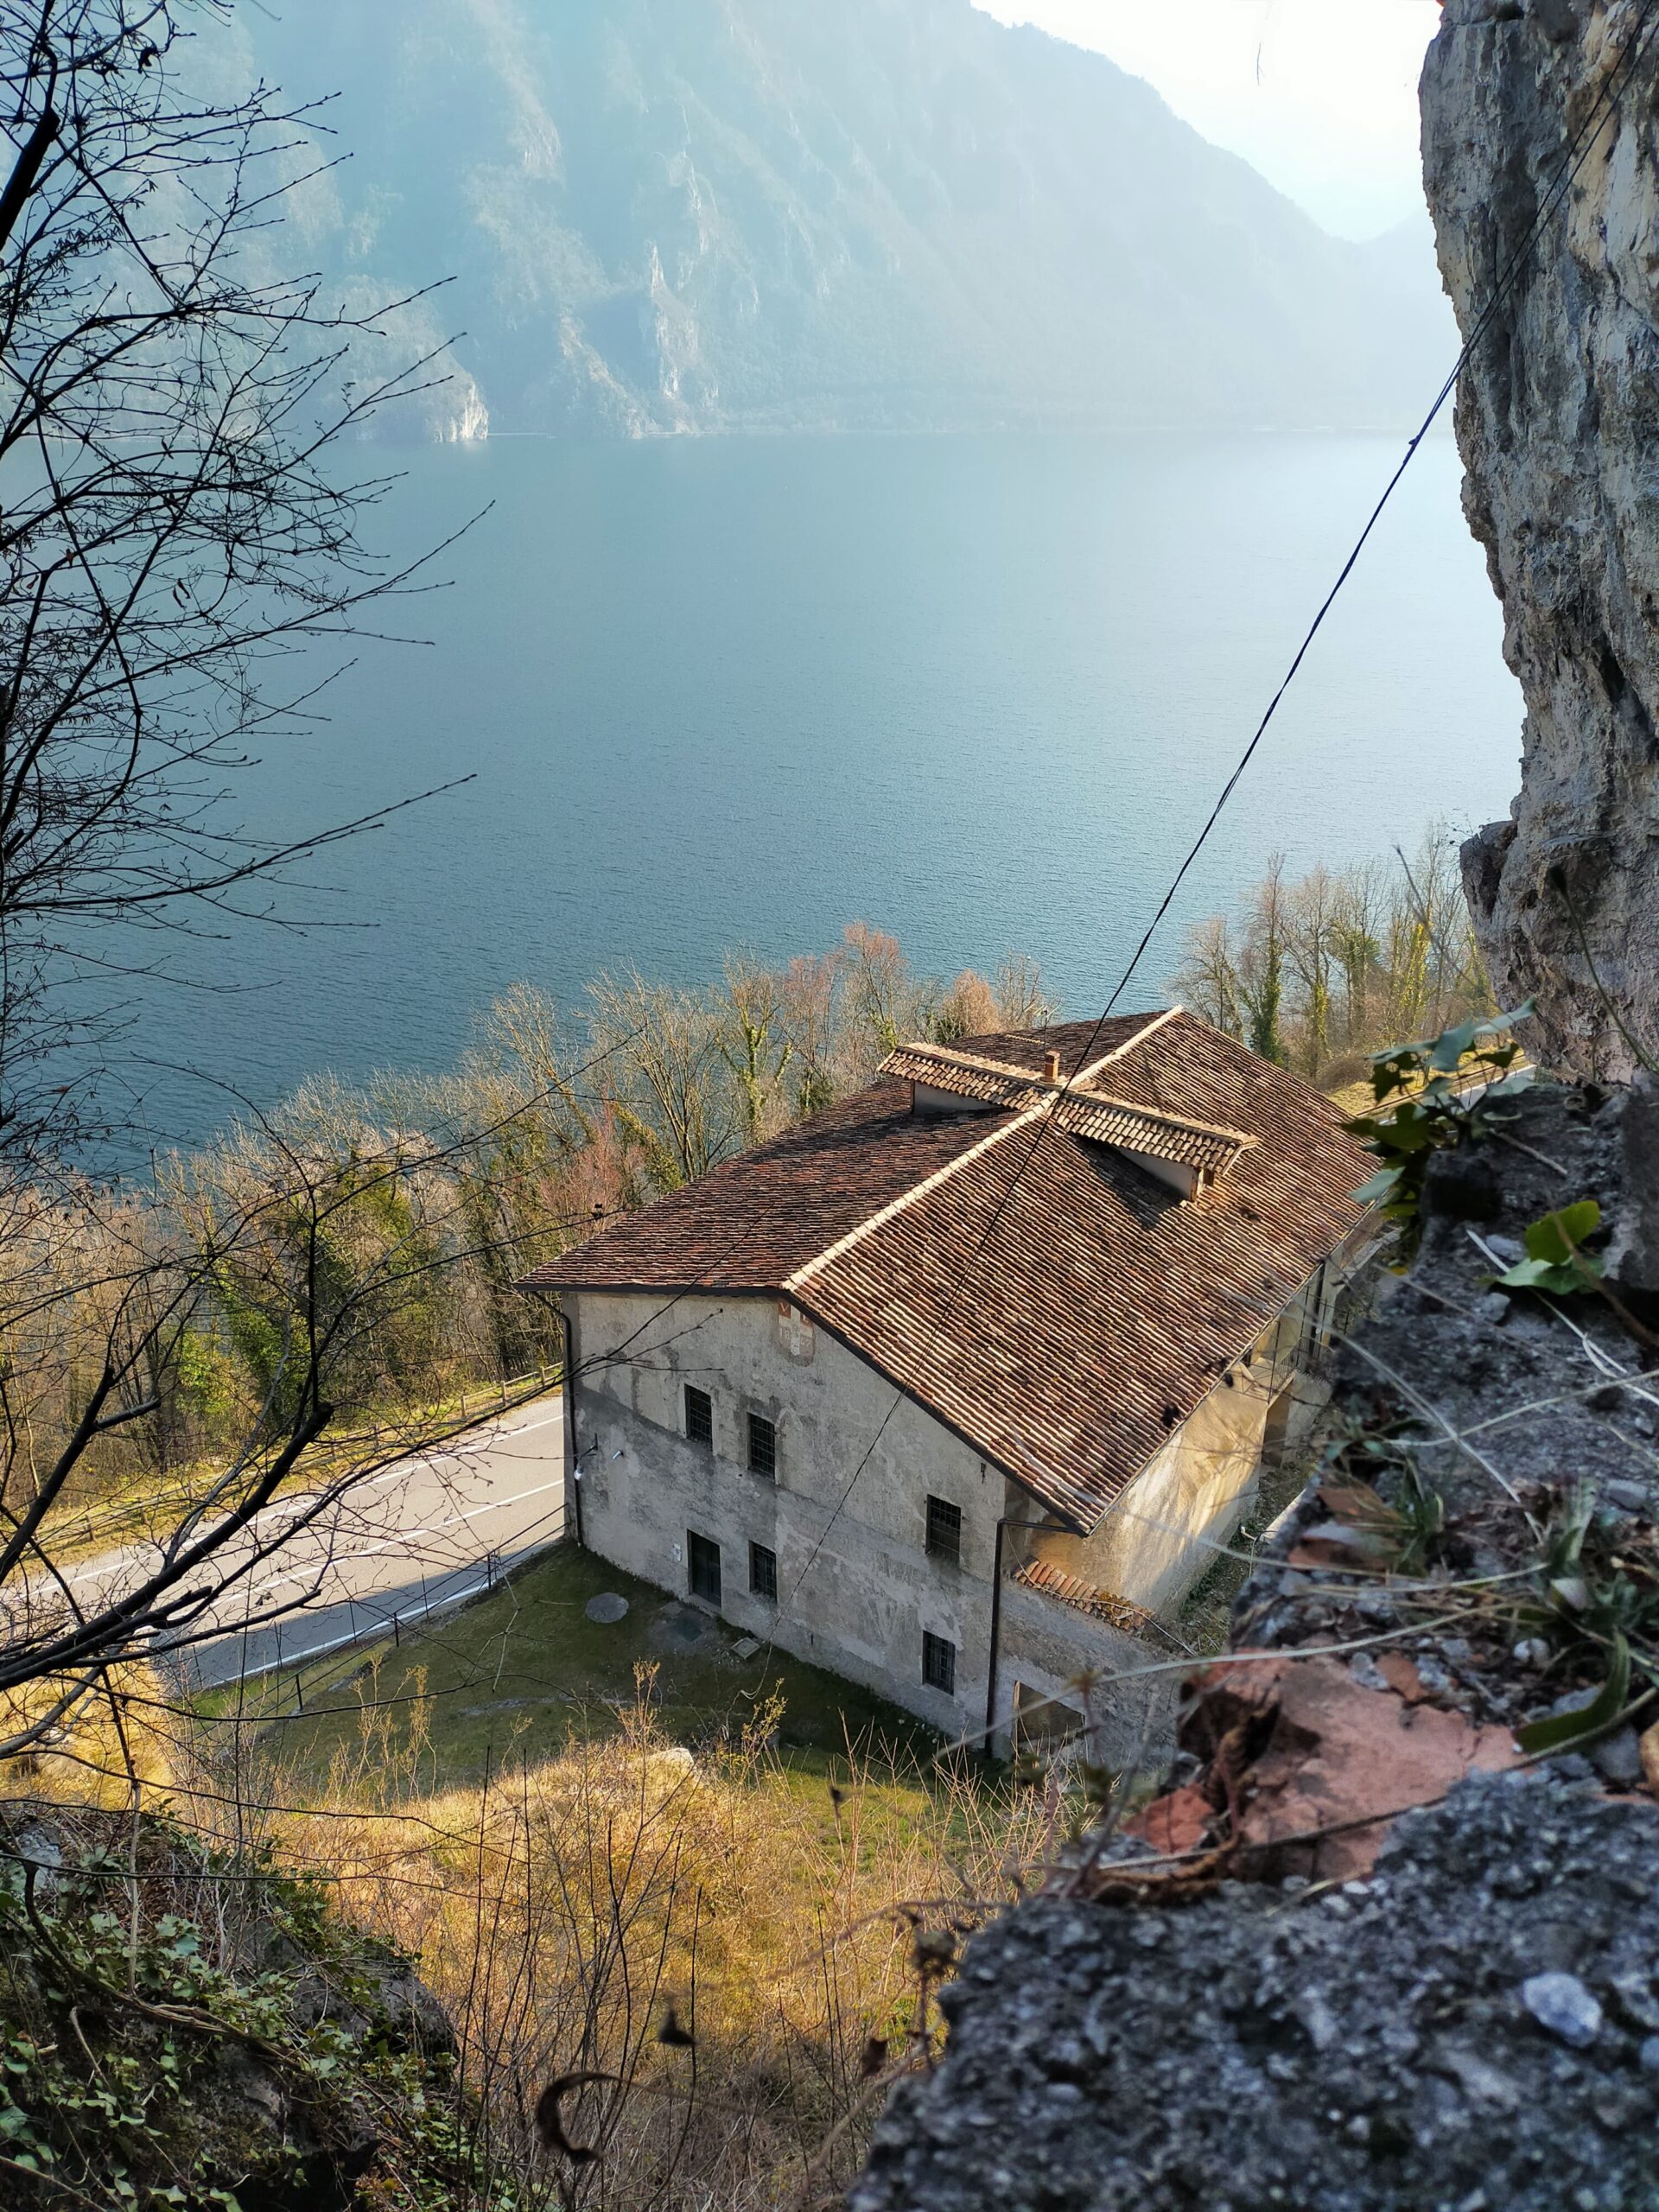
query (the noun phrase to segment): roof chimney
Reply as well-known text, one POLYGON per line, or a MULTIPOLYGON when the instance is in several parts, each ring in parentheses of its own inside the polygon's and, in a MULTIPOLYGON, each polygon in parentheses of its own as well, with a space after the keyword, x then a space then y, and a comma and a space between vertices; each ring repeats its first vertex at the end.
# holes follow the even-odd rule
POLYGON ((1057 1050, 1050 1050, 1045 1052, 1044 1065, 1044 1080, 1051 1084, 1058 1084, 1060 1080, 1060 1055, 1057 1050))

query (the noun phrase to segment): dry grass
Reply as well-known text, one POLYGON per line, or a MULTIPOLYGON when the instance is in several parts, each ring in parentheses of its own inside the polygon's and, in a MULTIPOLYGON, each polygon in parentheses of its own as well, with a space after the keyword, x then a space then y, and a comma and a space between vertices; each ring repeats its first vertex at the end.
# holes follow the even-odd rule
POLYGON ((267 1740, 304 1786, 325 1778, 338 1751, 356 1742, 365 1703, 385 1708, 387 1765, 416 1796, 476 1783, 505 1762, 538 1764, 562 1751, 573 1730, 585 1736, 612 1735, 635 1698, 635 1664, 652 1660, 656 1725, 666 1739, 694 1748, 747 1729, 760 1705, 781 1698, 780 1745, 790 1771, 842 1774, 849 1737, 879 1765, 910 1771, 938 1738, 922 1722, 873 1694, 777 1650, 738 1657, 739 1632, 570 1543, 550 1551, 494 1592, 393 1642, 390 1637, 214 1693, 200 1702, 221 1724, 233 1713, 263 1725, 267 1740), (623 1595, 629 1607, 622 1621, 593 1621, 586 1605, 601 1592, 623 1595), (415 1719, 419 1688, 420 1764, 401 1737, 415 1719))
POLYGON ((610 1740, 572 1739, 556 1757, 512 1764, 481 1786, 416 1796, 412 1781, 431 1766, 408 1707, 365 1710, 321 1789, 220 1732, 214 1765, 174 1800, 194 1821, 270 1838, 285 1861, 331 1881, 345 1916, 413 1956, 454 2016, 486 2120, 479 2155, 487 2166, 529 2164, 545 2202, 736 2212, 830 2199, 849 2181, 893 2071, 929 2061, 937 2029, 930 1993, 960 1936, 1018 1891, 1016 1866, 1048 1854, 1055 1801, 988 1786, 966 1766, 897 1775, 854 1761, 840 1783, 788 1773, 766 1745, 779 1715, 762 1710, 741 1739, 692 1758, 661 1737, 645 1694, 610 1740), (588 2161, 537 2148, 532 2113, 549 2082, 584 2074, 563 2101, 561 2124, 588 2161))
POLYGON ((941 2031, 931 1997, 964 1934, 1022 1891, 1020 1870, 1051 1862, 1069 1800, 988 1779, 971 1764, 886 1766, 850 1751, 832 1778, 780 1761, 776 1704, 756 1709, 747 1728, 691 1754, 664 1736, 649 1669, 642 1669, 639 1700, 609 1738, 572 1730, 552 1756, 524 1751, 480 1784, 431 1789, 430 1703, 367 1705, 334 1745, 327 1773, 286 1764, 256 1724, 213 1723, 160 1700, 142 1682, 107 1736, 82 1718, 69 1758, 41 1762, 28 1779, 30 1796, 131 1808, 127 1757, 140 1767, 145 1833, 159 1814, 196 1837, 235 1891, 238 1866, 307 1875, 326 1886, 341 1924, 411 1956, 455 2022, 463 2056, 457 2101, 472 2143, 467 2205, 593 2206, 611 2212, 797 2212, 836 2201, 859 2166, 868 2133, 897 2073, 931 2063, 941 2031), (536 2107, 550 2082, 575 2075, 557 2115, 573 2158, 537 2129, 536 2107))
POLYGON ((851 2177, 894 2074, 931 2062, 939 2031, 931 1994, 963 1934, 1020 1892, 1020 1869, 1048 1864, 1073 1801, 987 1777, 974 1762, 935 1763, 918 1732, 911 1744, 844 1704, 846 1738, 831 1746, 814 1670, 776 1671, 806 1702, 792 1724, 778 1697, 732 1694, 737 1680, 715 1655, 678 1682, 641 1667, 632 1706, 601 1694, 627 1687, 584 1616, 582 1557, 538 1569, 532 1591, 504 1592, 359 1679, 330 1716, 276 1727, 254 1700, 242 1719, 220 1699, 182 1711, 149 1676, 135 1674, 107 1716, 84 1707, 63 1749, 36 1763, 26 1787, 43 1797, 164 1813, 204 1841, 222 1869, 271 1866, 324 1883, 343 1923, 410 1955, 455 2020, 465 2061, 460 2110, 478 2134, 467 2204, 594 2206, 618 2212, 773 2212, 833 2202, 851 2177), (593 1696, 593 1706, 536 1707, 533 1725, 476 1745, 460 1698, 532 1659, 593 1696), (533 2115, 548 2083, 575 2073, 560 2124, 587 2161, 543 2146, 533 2115))
POLYGON ((84 1710, 66 1755, 38 1763, 26 1786, 31 1796, 141 1808, 147 1832, 161 1813, 200 1840, 218 1870, 278 1868, 324 1884, 343 1924, 412 1957, 454 2020, 463 2056, 457 2111, 472 2139, 467 2205, 589 2206, 617 2212, 796 2212, 835 2202, 858 2168, 869 2130, 898 2072, 931 2063, 941 2030, 931 1997, 964 1934, 1023 1891, 1021 1872, 1052 1862, 1062 1822, 1084 1810, 1061 1795, 987 1777, 972 1762, 889 1764, 849 1747, 828 1773, 785 1763, 776 1700, 691 1752, 664 1734, 658 1686, 642 1666, 636 1703, 597 1735, 575 1715, 557 1749, 525 1744, 485 1779, 441 1787, 430 1733, 444 1707, 422 1696, 363 1706, 330 1739, 321 1772, 315 1741, 284 1755, 285 1732, 179 1709, 140 1676, 106 1729, 84 1710), (574 2158, 536 2126, 537 2105, 550 2082, 575 2075, 556 2114, 574 2158))
MULTIPOLYGON (((130 1804, 135 1794, 165 1792, 174 1779, 178 1728, 164 1718, 161 1688, 152 1669, 141 1662, 130 1662, 107 1670, 98 1690, 78 1701, 36 1748, 0 1762, 0 1798, 35 1795, 56 1803, 118 1809, 130 1804)), ((51 1680, 0 1693, 0 1738, 10 1736, 52 1717, 63 1698, 60 1685, 51 1680)))

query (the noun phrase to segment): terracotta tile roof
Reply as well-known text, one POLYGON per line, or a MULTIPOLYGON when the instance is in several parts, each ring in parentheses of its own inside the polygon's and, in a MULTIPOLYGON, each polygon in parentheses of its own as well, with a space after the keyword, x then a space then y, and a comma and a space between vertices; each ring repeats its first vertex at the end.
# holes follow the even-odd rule
POLYGON ((1203 1169, 1216 1174, 1224 1173, 1255 1139, 1247 1134, 1149 1111, 1084 1085, 1060 1100, 1054 1110, 1055 1122, 1071 1134, 1094 1141, 1203 1169))
POLYGON ((1063 1076, 1074 1079, 1086 1068, 1093 1070, 1125 1050, 1166 1015, 1143 1013, 1108 1018, 1104 1022, 1081 1021, 1025 1032, 999 1033, 968 1039, 951 1047, 908 1046, 901 1048, 995 1065, 1015 1073, 1027 1072, 1040 1080, 1048 1051, 1058 1052, 1063 1076))
POLYGON ((1022 1106, 1033 1103, 1042 1091, 1040 1073, 1034 1081, 1032 1072, 944 1048, 901 1046, 881 1064, 880 1074, 920 1083, 971 1102, 1022 1106))
POLYGON ((1154 1615, 1112 1592, 1098 1589, 1045 1561, 1039 1560, 1021 1563, 1010 1578, 1017 1583, 1130 1633, 1141 1633, 1154 1624, 1154 1615))
MULTIPOLYGON (((1077 1136, 1221 1173, 1254 1139, 1243 1132, 1147 1110, 1101 1089, 1096 1061, 1065 1079, 1065 1095, 1054 1107, 1056 1123, 1077 1136)), ((901 1046, 883 1062, 879 1072, 960 1097, 973 1106, 996 1104, 1023 1110, 1043 1103, 1058 1086, 1042 1074, 959 1049, 912 1044, 901 1046)), ((1103 1065, 1110 1066, 1114 1055, 1103 1055, 1103 1065)))
POLYGON ((892 1077, 593 1238, 529 1279, 549 1287, 769 1291, 791 1300, 1075 1527, 1089 1528, 1361 1217, 1350 1195, 1372 1166, 1321 1093, 1180 1012, 967 1040, 964 1054, 1039 1073, 1046 1050, 1058 1050, 1068 1074, 1109 1061, 1112 1097, 1160 1121, 1250 1136, 1224 1180, 1189 1204, 1115 1150, 1060 1127, 1050 1090, 1033 1106, 937 1118, 912 1116, 907 1082, 892 1077))

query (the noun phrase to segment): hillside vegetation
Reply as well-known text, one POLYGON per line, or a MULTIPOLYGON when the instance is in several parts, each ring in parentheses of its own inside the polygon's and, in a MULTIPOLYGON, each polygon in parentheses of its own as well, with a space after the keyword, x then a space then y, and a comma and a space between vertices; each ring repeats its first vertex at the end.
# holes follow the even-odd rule
MULTIPOLYGON (((1332 869, 1321 866, 1293 880, 1278 856, 1243 899, 1239 917, 1214 916, 1188 931, 1185 961, 1173 985, 1195 1014, 1333 1093, 1370 1077, 1369 1055, 1408 1040, 1426 1038, 1496 1008, 1458 878, 1453 843, 1443 830, 1433 830, 1410 860, 1397 848, 1390 861, 1332 869)), ((1368 1111, 1371 1095, 1367 1082, 1361 1101, 1368 1111)))
POLYGON ((1033 963, 1011 955, 990 982, 968 970, 950 983, 917 975, 894 938, 856 923, 836 950, 773 968, 734 955, 719 982, 698 991, 653 983, 634 972, 596 979, 582 1007, 563 1009, 532 985, 516 987, 488 1009, 461 1065, 434 1076, 390 1073, 354 1088, 323 1074, 280 1105, 192 1154, 165 1158, 147 1186, 106 1186, 65 1174, 12 1191, 0 1252, 0 1331, 12 1380, 11 1418, 36 1458, 48 1459, 82 1414, 113 1341, 135 1352, 153 1416, 94 1439, 59 1502, 59 1518, 119 1496, 146 1496, 222 1452, 250 1432, 280 1433, 313 1383, 327 1391, 333 1425, 309 1465, 340 1451, 382 1452, 465 1418, 464 1393, 526 1376, 538 1388, 560 1355, 557 1315, 513 1287, 525 1273, 615 1213, 639 1205, 863 1084, 900 1037, 949 1038, 1046 1019, 1041 978, 1033 963))
MULTIPOLYGON (((1012 1793, 866 1709, 844 1724, 800 1667, 702 1668, 697 1710, 666 1703, 656 1669, 642 1669, 627 1697, 600 1700, 626 1656, 538 1640, 534 1595, 516 1636, 505 1596, 361 1669, 314 1672, 303 1715, 287 1681, 191 1711, 130 1681, 118 1726, 79 1728, 73 1750, 37 1762, 33 1806, 14 1800, 1 1843, 0 1923, 14 1940, 0 1976, 0 2037, 16 2058, 0 2088, 0 2142, 43 2179, 23 2204, 92 2200, 266 2212, 429 2212, 582 2204, 747 2211, 829 2202, 850 2177, 891 2080, 932 2056, 940 2027, 931 1998, 963 1935, 1008 1900, 1077 1815, 1039 1792, 1012 1793), (526 1709, 525 1668, 574 1688, 547 1715, 526 1709), (77 2043, 66 2005, 95 1995, 95 2025, 77 2043), (552 2131, 533 2117, 550 2082, 567 2083, 552 2131), (25 1896, 17 1870, 32 1853, 51 1867, 25 1896), (803 1726, 821 1748, 790 1748, 803 1726)), ((552 1560, 555 1609, 590 1561, 552 1560)))

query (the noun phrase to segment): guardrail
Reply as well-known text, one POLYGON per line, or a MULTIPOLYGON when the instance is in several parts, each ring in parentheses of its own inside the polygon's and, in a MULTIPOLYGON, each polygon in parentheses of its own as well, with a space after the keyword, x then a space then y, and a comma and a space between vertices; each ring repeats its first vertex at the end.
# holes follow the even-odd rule
MULTIPOLYGON (((550 1518, 557 1527, 528 1548, 504 1558, 493 1551, 486 1553, 482 1574, 460 1589, 428 1592, 423 1575, 422 1599, 390 1610, 378 1605, 369 1598, 345 1599, 351 1624, 346 1631, 297 1650, 283 1650, 281 1623, 276 1625, 277 1656, 241 1670, 226 1681, 251 1681, 289 1668, 300 1669, 318 1658, 376 1643, 391 1631, 394 1648, 400 1648, 402 1625, 416 1620, 424 1624, 492 1594, 566 1541, 568 1532, 563 1506, 550 1518), (359 1611, 367 1618, 361 1624, 354 1618, 359 1611)), ((304 1708, 303 1687, 296 1675, 296 1686, 299 1710, 304 1708)))

